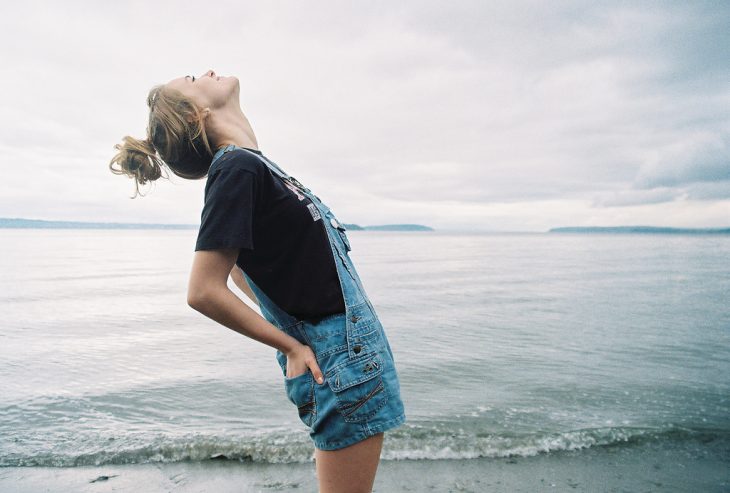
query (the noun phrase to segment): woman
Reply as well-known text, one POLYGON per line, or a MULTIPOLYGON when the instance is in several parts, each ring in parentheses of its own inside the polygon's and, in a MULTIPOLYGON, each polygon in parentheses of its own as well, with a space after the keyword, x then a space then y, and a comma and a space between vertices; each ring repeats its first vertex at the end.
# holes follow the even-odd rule
POLYGON ((188 305, 228 328, 273 347, 283 374, 285 391, 314 442, 316 471, 321 492, 371 492, 385 431, 399 426, 406 420, 390 344, 348 253, 351 248, 344 228, 327 205, 260 151, 252 127, 240 107, 238 78, 217 76, 212 69, 199 77, 184 76, 152 88, 147 99, 150 109, 147 140, 138 140, 128 136, 114 148, 119 151, 110 162, 112 172, 135 178, 136 193, 141 185, 161 177, 164 165, 177 175, 191 180, 206 177, 205 199, 188 288, 188 305), (226 286, 229 273, 236 285, 261 308, 262 318, 226 286))

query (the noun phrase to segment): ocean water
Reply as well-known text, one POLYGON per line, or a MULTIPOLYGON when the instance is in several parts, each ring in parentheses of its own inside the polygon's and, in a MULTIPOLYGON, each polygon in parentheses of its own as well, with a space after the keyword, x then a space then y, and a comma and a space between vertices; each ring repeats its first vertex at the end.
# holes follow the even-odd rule
MULTIPOLYGON (((730 451, 730 236, 627 234, 504 234, 351 231, 352 256, 388 335, 400 374, 408 423, 386 435, 383 459, 462 459, 548 454, 653 443, 680 450, 721 443, 730 451)), ((196 230, 5 230, 0 231, 0 466, 68 466, 205 460, 214 457, 270 463, 304 462, 312 458, 312 445, 285 393, 274 350, 205 318, 186 305, 186 288, 196 230)))

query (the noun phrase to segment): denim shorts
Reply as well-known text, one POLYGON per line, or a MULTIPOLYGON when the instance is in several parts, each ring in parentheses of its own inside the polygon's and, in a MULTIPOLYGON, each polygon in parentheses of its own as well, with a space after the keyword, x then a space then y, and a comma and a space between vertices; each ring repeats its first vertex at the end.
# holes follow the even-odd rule
POLYGON ((400 396, 400 388, 392 353, 381 323, 367 302, 350 308, 350 316, 357 321, 351 325, 346 323, 346 312, 328 316, 315 322, 300 321, 285 328, 285 332, 312 348, 320 368, 324 375, 324 382, 318 385, 310 370, 291 378, 286 378, 286 356, 278 350, 276 356, 284 376, 284 385, 287 397, 296 407, 300 419, 307 428, 315 446, 322 450, 333 450, 345 447, 376 434, 401 425, 405 420, 404 408, 400 396))
MULTIPOLYGON (((295 407, 302 422, 307 428, 316 447, 322 450, 336 450, 398 426, 406 421, 393 354, 382 325, 375 311, 349 253, 351 249, 345 226, 319 197, 269 159, 244 149, 261 160, 275 174, 300 190, 319 211, 316 221, 322 221, 323 229, 328 238, 345 306, 344 312, 313 319, 298 319, 281 308, 243 271, 244 276, 259 302, 259 307, 266 320, 312 349, 326 380, 321 384, 316 383, 310 370, 291 378, 286 378, 286 356, 277 350, 276 357, 283 373, 286 395, 295 407)), ((214 159, 236 147, 230 144, 217 152, 214 159)))

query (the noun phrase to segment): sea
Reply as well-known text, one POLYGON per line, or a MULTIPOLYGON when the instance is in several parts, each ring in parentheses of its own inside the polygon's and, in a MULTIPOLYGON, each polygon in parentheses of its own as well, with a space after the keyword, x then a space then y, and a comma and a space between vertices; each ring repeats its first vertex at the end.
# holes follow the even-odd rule
MULTIPOLYGON (((587 452, 605 447, 632 448, 648 443, 695 453, 707 444, 730 451, 730 235, 349 231, 352 257, 390 342, 399 374, 407 422, 386 434, 382 460, 464 460, 587 452)), ((186 305, 186 291, 196 230, 104 229, 5 229, 0 231, 0 467, 35 466, 72 467, 95 465, 204 461, 212 458, 263 463, 299 463, 311 460, 313 445, 286 394, 273 349, 214 322, 186 305)), ((230 288, 245 299, 230 280, 230 288)))

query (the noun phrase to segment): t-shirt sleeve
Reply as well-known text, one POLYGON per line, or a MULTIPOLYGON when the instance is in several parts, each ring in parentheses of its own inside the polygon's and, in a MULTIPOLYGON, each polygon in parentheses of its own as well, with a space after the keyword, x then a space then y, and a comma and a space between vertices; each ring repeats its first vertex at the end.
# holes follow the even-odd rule
POLYGON ((254 249, 253 226, 253 220, 255 216, 256 194, 256 176, 254 172, 236 167, 228 167, 219 170, 207 179, 204 204, 201 216, 201 223, 194 251, 230 248, 254 249))

